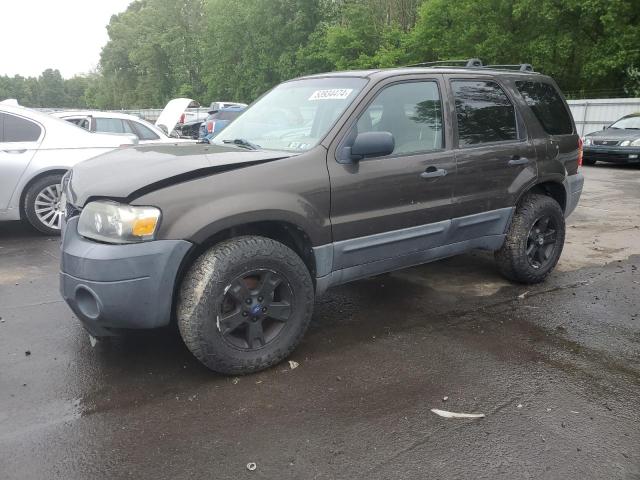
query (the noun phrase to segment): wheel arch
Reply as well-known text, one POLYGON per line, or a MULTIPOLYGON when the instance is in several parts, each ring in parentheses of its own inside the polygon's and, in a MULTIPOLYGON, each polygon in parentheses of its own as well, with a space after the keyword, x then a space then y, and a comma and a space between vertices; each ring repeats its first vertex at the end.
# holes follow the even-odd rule
POLYGON ((517 204, 528 194, 533 193, 542 194, 554 199, 560 206, 563 212, 565 212, 567 207, 567 194, 566 189, 562 182, 560 182, 553 180, 546 180, 537 183, 524 190, 518 199, 517 204))
POLYGON ((175 310, 177 303, 177 297, 185 276, 194 261, 210 248, 219 243, 236 237, 250 235, 266 237, 279 242, 292 249, 302 260, 307 267, 315 288, 316 270, 316 262, 313 250, 313 244, 311 238, 303 228, 289 221, 281 220, 259 220, 251 222, 241 222, 218 230, 199 240, 190 250, 181 262, 175 282, 172 303, 172 319, 175 320, 175 310))
POLYGON ((34 183, 43 178, 50 175, 55 174, 59 174, 63 175, 68 172, 68 169, 60 168, 55 168, 39 172, 35 175, 25 184, 20 193, 19 202, 19 209, 20 219, 23 220, 26 218, 25 205, 25 198, 28 191, 34 183))

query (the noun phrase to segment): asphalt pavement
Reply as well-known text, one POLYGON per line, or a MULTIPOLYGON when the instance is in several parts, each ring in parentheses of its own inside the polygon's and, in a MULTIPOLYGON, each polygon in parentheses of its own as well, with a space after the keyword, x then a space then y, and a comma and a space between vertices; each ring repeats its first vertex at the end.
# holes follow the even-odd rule
POLYGON ((362 281, 331 290, 317 302, 312 327, 290 360, 259 374, 236 378, 217 375, 205 369, 188 352, 175 329, 136 333, 90 346, 89 338, 58 294, 59 239, 39 236, 18 223, 0 224, 0 477, 4 479, 249 479, 538 479, 640 479, 640 167, 585 166, 586 187, 578 210, 570 219, 565 250, 557 271, 543 285, 531 286, 512 285, 500 277, 489 254, 479 252, 362 281), (431 409, 484 414, 482 419, 447 419, 431 413, 431 409))

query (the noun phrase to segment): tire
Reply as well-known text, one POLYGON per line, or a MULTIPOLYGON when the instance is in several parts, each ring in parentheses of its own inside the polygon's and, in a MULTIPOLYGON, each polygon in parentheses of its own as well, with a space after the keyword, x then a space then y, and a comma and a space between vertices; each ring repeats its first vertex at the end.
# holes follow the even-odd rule
POLYGON ((61 185, 62 173, 47 175, 37 180, 30 186, 25 195, 23 207, 26 219, 30 225, 40 232, 47 235, 60 235, 60 227, 65 206, 60 205, 61 185))
POLYGON ((181 285, 176 311, 179 330, 185 344, 195 357, 211 370, 224 374, 235 375, 247 374, 268 368, 280 362, 294 350, 309 326, 314 306, 314 288, 309 271, 299 256, 285 245, 271 239, 257 236, 244 236, 228 240, 209 249, 196 260, 188 271, 181 285))
POLYGON ((563 249, 565 234, 564 214, 559 204, 553 198, 540 194, 530 194, 523 198, 517 207, 502 248, 494 254, 501 273, 510 280, 521 283, 532 284, 542 282, 550 273, 558 262, 563 249), (544 230, 544 220, 549 219, 544 230))
POLYGON ((588 166, 592 166, 596 164, 597 160, 589 159, 584 159, 583 157, 583 162, 582 160, 583 165, 588 166))

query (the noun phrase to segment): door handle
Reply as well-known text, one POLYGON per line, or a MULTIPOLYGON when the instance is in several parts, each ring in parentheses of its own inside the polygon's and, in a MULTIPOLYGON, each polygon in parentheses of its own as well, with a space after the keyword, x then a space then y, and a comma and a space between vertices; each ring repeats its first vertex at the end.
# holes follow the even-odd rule
POLYGON ((430 166, 423 172, 420 175, 421 178, 426 179, 439 177, 443 177, 447 175, 447 170, 438 168, 433 166, 430 166))
POLYGON ((2 151, 9 154, 21 154, 26 152, 28 150, 24 149, 18 149, 10 150, 12 149, 7 149, 2 151))
POLYGON ((511 157, 511 158, 508 162, 508 166, 513 166, 524 165, 529 163, 529 159, 525 157, 522 157, 515 155, 511 157))

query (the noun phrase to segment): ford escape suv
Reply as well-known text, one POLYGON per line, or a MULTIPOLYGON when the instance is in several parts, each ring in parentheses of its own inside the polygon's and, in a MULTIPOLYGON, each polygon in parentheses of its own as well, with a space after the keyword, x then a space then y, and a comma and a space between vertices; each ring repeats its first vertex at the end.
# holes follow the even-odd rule
POLYGON ((207 145, 140 146, 103 155, 78 165, 62 180, 67 210, 63 235, 60 286, 63 297, 92 336, 110 336, 122 330, 162 327, 175 320, 187 347, 209 369, 227 374, 243 374, 266 368, 286 358, 298 344, 310 322, 315 299, 328 288, 346 282, 479 249, 494 251, 501 272, 514 282, 541 283, 556 265, 564 245, 565 219, 575 209, 582 191, 581 142, 566 103, 553 80, 526 67, 512 69, 483 67, 473 62, 470 67, 423 66, 320 74, 283 82, 258 100, 207 145))

